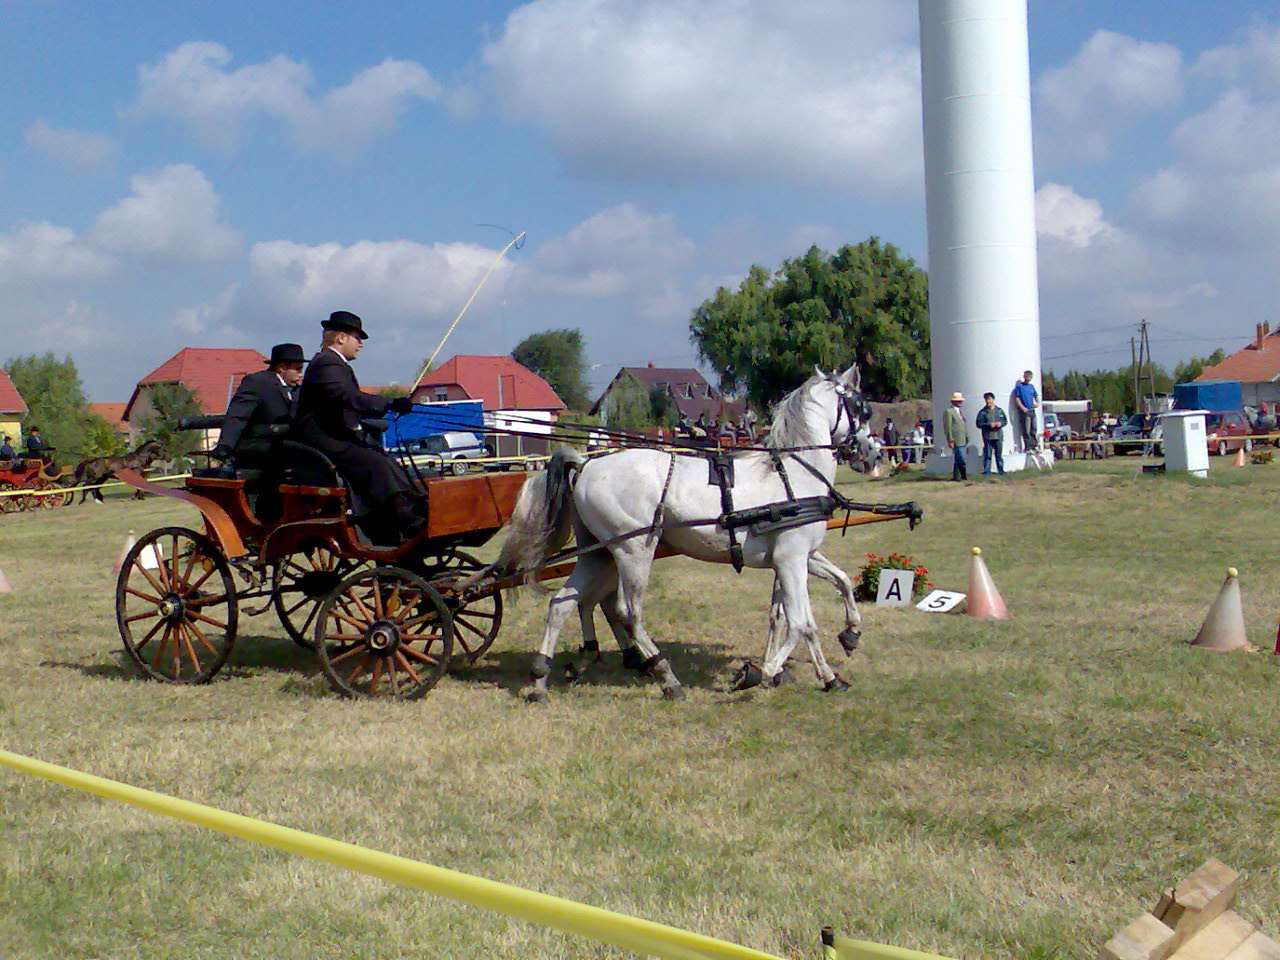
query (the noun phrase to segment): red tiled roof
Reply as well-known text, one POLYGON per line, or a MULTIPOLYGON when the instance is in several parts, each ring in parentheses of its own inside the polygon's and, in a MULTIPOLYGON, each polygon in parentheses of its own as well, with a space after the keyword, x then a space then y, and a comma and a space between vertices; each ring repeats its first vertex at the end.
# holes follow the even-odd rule
POLYGON ((128 404, 109 402, 107 403, 93 403, 89 404, 90 411, 108 422, 116 432, 122 433, 127 432, 128 426, 124 421, 124 412, 128 404))
POLYGON ((456 356, 424 375, 417 388, 455 385, 461 388, 468 398, 482 401, 486 410, 536 410, 559 411, 566 409, 566 405, 544 379, 507 356, 456 356))
POLYGON ((25 414, 29 412, 28 408, 6 372, 0 368, 0 413, 15 414, 25 414))
POLYGON ((1260 347, 1257 339, 1218 364, 1205 367, 1196 380, 1232 380, 1247 383, 1271 382, 1280 376, 1280 329, 1262 338, 1260 347))
POLYGON ((665 389, 682 417, 695 421, 700 417, 722 420, 739 418, 745 410, 745 403, 724 400, 701 372, 694 368, 662 368, 647 366, 622 367, 592 408, 592 413, 597 413, 605 397, 623 374, 628 374, 647 390, 651 390, 660 385, 665 389), (684 396, 686 387, 690 396, 684 396))
POLYGON ((255 349, 185 348, 140 380, 124 410, 124 419, 128 420, 140 389, 145 386, 169 383, 182 383, 194 392, 204 414, 215 415, 224 413, 230 398, 243 376, 263 370, 266 364, 266 357, 255 349))

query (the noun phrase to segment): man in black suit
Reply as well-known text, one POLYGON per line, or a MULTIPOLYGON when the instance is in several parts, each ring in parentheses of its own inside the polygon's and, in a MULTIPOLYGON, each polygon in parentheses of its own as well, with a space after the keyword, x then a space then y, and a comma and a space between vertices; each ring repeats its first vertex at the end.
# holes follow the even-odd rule
POLYGON ((237 468, 263 469, 273 462, 272 448, 292 424, 298 389, 306 360, 302 347, 296 343, 273 345, 267 369, 243 378, 224 415, 218 443, 210 455, 217 460, 232 460, 237 468))
POLYGON ((347 311, 336 311, 322 325, 324 330, 321 349, 310 361, 302 379, 294 431, 299 440, 319 450, 332 460, 351 488, 361 528, 377 543, 394 544, 418 531, 425 522, 425 498, 400 465, 367 440, 361 428, 361 419, 382 417, 389 410, 401 415, 413 409, 409 397, 391 399, 362 392, 349 363, 357 357, 367 337, 359 317, 347 311))

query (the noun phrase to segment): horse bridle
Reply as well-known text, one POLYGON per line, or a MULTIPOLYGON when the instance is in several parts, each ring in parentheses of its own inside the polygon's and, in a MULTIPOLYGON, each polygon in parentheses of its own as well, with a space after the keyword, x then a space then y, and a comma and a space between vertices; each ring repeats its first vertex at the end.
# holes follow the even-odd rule
POLYGON ((845 440, 837 444, 833 442, 832 447, 838 453, 846 453, 846 460, 856 441, 858 425, 869 423, 872 415, 871 409, 860 390, 851 394, 848 388, 834 378, 832 379, 835 391, 841 402, 837 412, 836 421, 832 429, 833 438, 840 428, 841 414, 849 420, 849 429, 845 440))

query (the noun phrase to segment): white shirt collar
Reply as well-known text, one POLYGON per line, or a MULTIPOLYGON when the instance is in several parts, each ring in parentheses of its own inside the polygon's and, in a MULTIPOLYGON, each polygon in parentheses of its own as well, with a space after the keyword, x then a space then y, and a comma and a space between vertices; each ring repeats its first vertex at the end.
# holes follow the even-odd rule
POLYGON ((338 356, 344 363, 349 363, 346 357, 339 351, 334 346, 330 345, 327 349, 331 350, 334 354, 338 356))

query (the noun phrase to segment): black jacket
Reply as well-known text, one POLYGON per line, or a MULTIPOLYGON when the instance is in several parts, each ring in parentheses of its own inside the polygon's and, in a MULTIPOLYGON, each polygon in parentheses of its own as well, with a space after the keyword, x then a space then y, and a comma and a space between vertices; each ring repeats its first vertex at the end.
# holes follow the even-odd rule
POLYGON ((974 424, 981 430, 984 438, 993 440, 1001 436, 1001 432, 1008 422, 1007 414, 998 405, 990 410, 985 405, 979 410, 974 424))
POLYGON ((361 392, 351 365, 329 348, 324 348, 311 359, 304 374, 298 401, 295 428, 300 440, 327 452, 336 444, 365 444, 360 427, 361 419, 384 416, 390 402, 388 398, 361 392))
POLYGON ((271 426, 287 426, 292 423, 294 406, 278 376, 271 369, 245 376, 231 401, 224 417, 218 444, 232 448, 237 460, 256 459, 266 455, 273 440, 280 439, 281 435, 271 433, 271 426))

